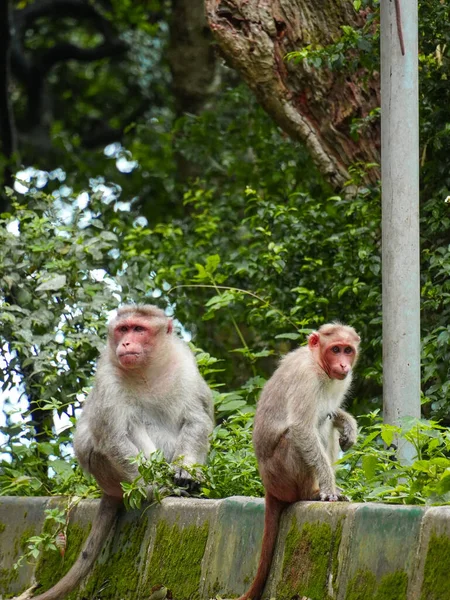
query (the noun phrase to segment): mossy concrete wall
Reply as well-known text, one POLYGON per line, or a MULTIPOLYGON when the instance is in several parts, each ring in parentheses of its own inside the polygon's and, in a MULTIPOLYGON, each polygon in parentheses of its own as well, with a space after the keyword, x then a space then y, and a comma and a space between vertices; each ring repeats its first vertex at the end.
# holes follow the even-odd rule
MULTIPOLYGON (((276 555, 264 596, 281 600, 450 600, 450 507, 425 508, 362 504, 304 502, 292 506, 283 514, 276 555)), ((162 584, 171 590, 174 600, 198 600, 216 597, 236 597, 246 591, 256 571, 263 528, 264 502, 259 499, 234 497, 222 500, 165 499, 162 504, 142 511, 123 512, 92 572, 80 589, 70 595, 69 600, 115 599, 148 600, 154 585, 162 584)), ((34 565, 24 565, 16 571, 12 567, 24 549, 28 537, 43 532, 45 508, 65 505, 64 500, 41 498, 0 498, 0 598, 5 599, 24 590, 36 579, 46 590, 69 569, 89 531, 99 501, 82 501, 71 513, 65 557, 49 551, 34 565)))

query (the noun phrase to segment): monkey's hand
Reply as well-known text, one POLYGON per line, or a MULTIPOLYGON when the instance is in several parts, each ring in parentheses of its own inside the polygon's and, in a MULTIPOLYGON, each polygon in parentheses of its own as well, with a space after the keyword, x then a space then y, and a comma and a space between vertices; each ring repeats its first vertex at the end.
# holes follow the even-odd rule
POLYGON ((181 467, 176 469, 174 480, 174 483, 178 486, 185 489, 189 494, 199 493, 200 489, 200 482, 196 481, 192 476, 192 475, 182 468, 181 467))
POLYGON ((350 437, 349 436, 344 434, 339 437, 339 444, 342 451, 344 452, 351 448, 355 443, 356 441, 356 435, 354 438, 350 437))
POLYGON ((354 445, 357 439, 357 427, 356 422, 351 416, 346 413, 342 411, 341 415, 345 415, 345 419, 341 416, 336 418, 338 429, 340 434, 339 439, 339 443, 342 451, 346 451, 354 445))

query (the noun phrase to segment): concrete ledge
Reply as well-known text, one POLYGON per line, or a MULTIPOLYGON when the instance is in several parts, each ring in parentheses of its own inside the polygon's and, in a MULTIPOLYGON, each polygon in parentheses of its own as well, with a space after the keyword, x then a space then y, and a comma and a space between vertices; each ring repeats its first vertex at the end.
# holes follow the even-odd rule
MULTIPOLYGON (((450 507, 423 508, 374 504, 356 504, 303 502, 292 506, 283 514, 276 555, 265 593, 265 598, 325 600, 450 600, 450 507)), ((175 600, 190 600, 238 596, 248 589, 257 567, 264 521, 264 502, 260 499, 234 497, 221 500, 165 499, 162 504, 142 511, 123 512, 92 572, 80 590, 70 596, 69 600, 112 599, 148 600, 153 586, 163 584, 170 589, 175 600)), ((28 537, 43 532, 45 508, 66 505, 62 498, 0 498, 0 598, 4 599, 27 588, 35 576, 45 590, 58 580, 70 567, 89 531, 99 501, 82 501, 71 514, 64 560, 56 553, 46 553, 37 565, 25 565, 16 572, 11 568, 23 551, 28 537)))

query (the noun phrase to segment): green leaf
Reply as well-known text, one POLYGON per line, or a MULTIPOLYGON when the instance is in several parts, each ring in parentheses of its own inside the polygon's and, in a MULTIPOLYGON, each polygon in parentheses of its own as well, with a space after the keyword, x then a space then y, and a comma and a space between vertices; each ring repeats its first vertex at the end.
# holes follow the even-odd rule
POLYGON ((376 456, 368 454, 370 455, 364 455, 362 460, 362 464, 365 475, 369 480, 375 477, 377 468, 379 462, 376 456))
POLYGON ((222 403, 217 407, 219 411, 222 411, 233 412, 245 406, 246 402, 242 400, 235 400, 231 401, 222 403))
POLYGON ((47 291, 55 291, 59 290, 65 286, 67 279, 65 275, 56 275, 45 281, 36 287, 35 290, 36 292, 47 291))
POLYGON ((50 466, 54 469, 57 474, 64 479, 67 479, 73 475, 73 471, 71 465, 65 461, 60 459, 58 459, 50 462, 50 466))
POLYGON ((214 255, 207 256, 205 268, 208 273, 212 275, 217 269, 220 263, 220 256, 216 254, 214 255))
POLYGON ((396 433, 398 433, 399 429, 398 427, 387 425, 383 425, 383 426, 381 430, 381 438, 388 448, 391 446, 394 440, 396 433))

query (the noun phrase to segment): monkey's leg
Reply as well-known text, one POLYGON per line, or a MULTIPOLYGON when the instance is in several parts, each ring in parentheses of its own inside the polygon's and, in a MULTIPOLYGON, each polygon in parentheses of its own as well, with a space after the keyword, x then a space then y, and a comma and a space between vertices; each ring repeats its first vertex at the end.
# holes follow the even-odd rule
MULTIPOLYGON (((299 466, 299 473, 313 473, 316 480, 318 481, 320 490, 320 499, 325 502, 336 502, 338 498, 336 492, 336 486, 333 469, 331 465, 327 449, 324 446, 318 431, 314 428, 305 427, 301 422, 293 424, 286 433, 286 439, 289 445, 292 455, 296 457, 296 461, 299 466)), ((298 481, 299 489, 302 490, 304 483, 299 477, 298 481)), ((304 496, 298 500, 306 500, 309 498, 304 496)), ((309 489, 307 493, 313 492, 315 490, 309 489)), ((309 499, 313 498, 310 494, 309 499)))

